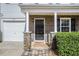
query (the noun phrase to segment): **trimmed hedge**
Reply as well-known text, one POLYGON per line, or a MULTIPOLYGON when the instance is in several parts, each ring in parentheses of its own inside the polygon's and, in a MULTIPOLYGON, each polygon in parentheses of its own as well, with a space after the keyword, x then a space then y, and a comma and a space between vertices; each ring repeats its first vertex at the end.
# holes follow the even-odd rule
POLYGON ((57 50, 59 55, 66 56, 79 56, 79 32, 61 32, 56 34, 57 46, 57 50))

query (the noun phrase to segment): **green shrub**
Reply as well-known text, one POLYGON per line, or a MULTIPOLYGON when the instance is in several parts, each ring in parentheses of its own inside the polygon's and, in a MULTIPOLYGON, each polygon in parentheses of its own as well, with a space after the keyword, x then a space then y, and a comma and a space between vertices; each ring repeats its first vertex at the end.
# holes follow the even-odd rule
POLYGON ((57 46, 57 50, 59 55, 66 56, 79 56, 79 32, 60 32, 56 34, 57 46))

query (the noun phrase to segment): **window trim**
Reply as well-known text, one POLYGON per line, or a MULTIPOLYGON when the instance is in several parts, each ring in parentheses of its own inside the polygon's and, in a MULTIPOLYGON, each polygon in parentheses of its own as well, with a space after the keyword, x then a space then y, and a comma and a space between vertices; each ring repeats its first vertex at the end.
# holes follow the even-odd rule
POLYGON ((71 18, 66 17, 64 18, 60 18, 60 28, 60 32, 62 32, 62 29, 61 29, 63 26, 61 26, 62 20, 69 20, 69 26, 64 26, 65 27, 69 27, 69 32, 71 32, 71 18))

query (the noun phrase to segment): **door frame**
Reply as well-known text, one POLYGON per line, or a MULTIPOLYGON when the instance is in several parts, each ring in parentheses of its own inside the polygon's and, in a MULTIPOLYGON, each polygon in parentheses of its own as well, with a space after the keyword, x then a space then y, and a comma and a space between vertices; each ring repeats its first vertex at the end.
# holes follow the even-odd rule
POLYGON ((37 42, 41 41, 45 41, 45 18, 34 18, 34 41, 39 41, 37 42), (44 40, 36 40, 35 37, 35 21, 37 20, 44 20, 44 40))

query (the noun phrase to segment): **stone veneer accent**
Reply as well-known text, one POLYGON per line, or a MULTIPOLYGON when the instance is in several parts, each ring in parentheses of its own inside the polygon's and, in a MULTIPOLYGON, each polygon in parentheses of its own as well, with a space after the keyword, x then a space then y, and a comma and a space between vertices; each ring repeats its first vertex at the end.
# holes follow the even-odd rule
POLYGON ((31 32, 24 32, 24 50, 29 50, 31 47, 31 32))

